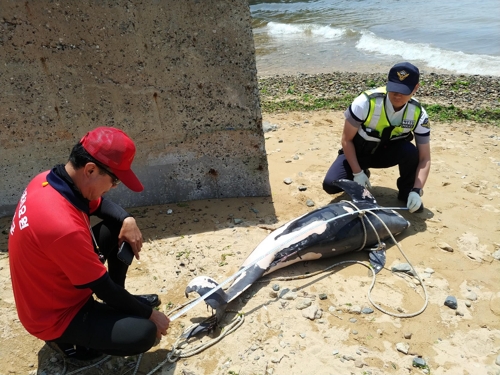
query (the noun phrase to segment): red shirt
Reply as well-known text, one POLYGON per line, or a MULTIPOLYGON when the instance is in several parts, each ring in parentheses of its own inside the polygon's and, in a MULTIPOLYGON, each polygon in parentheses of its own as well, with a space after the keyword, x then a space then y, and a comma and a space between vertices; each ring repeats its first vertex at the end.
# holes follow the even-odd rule
MULTIPOLYGON (((9 261, 14 295, 20 321, 29 333, 43 340, 52 340, 61 336, 73 318, 92 295, 91 288, 77 289, 74 285, 85 285, 103 276, 107 271, 94 251, 93 242, 90 231, 88 215, 71 204, 65 197, 46 182, 47 171, 35 177, 29 184, 23 194, 15 212, 9 236, 9 261)), ((91 201, 91 207, 96 207, 101 201, 91 201)))

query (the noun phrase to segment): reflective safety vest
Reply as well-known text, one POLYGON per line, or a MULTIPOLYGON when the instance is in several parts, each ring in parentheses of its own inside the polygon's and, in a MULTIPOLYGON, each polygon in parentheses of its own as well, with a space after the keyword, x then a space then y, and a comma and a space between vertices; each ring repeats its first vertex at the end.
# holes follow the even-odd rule
POLYGON ((354 141, 355 145, 360 141, 364 143, 371 143, 370 153, 372 153, 382 144, 392 141, 407 139, 411 140, 412 136, 411 132, 417 125, 422 113, 422 109, 420 103, 414 99, 410 99, 405 109, 401 124, 391 124, 387 117, 385 105, 385 99, 387 95, 386 87, 381 87, 376 89, 363 92, 369 101, 369 110, 367 118, 360 127, 356 136, 358 142, 354 141), (358 135, 363 139, 359 139, 358 135))

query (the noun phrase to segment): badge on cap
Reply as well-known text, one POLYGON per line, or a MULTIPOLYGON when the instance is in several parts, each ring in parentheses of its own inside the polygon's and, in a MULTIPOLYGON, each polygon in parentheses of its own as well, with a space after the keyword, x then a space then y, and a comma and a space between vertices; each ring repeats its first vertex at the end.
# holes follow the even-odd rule
POLYGON ((397 74, 398 76, 400 81, 402 81, 408 77, 409 76, 409 72, 408 74, 405 70, 404 70, 397 72, 397 74))

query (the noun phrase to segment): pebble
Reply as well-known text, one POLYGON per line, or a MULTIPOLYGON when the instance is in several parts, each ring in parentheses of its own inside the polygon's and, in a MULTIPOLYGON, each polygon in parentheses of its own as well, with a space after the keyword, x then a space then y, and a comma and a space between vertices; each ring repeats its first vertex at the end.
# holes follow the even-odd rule
POLYGON ((315 305, 313 305, 303 310, 302 311, 302 316, 308 319, 313 320, 321 318, 322 314, 322 310, 317 306, 315 305))
POLYGON ((396 345, 396 349, 400 352, 405 353, 403 354, 408 354, 409 349, 409 345, 405 343, 397 343, 396 345))
POLYGON ((327 294, 321 293, 322 294, 318 294, 320 295, 318 296, 320 300, 324 300, 327 299, 327 294))
POLYGON ((275 291, 279 291, 280 289, 280 288, 279 284, 273 284, 272 289, 275 291))
POLYGON ((166 215, 170 215, 174 212, 173 211, 172 209, 168 209, 166 213, 168 214, 166 215))
POLYGON ((473 304, 469 301, 465 301, 465 302, 466 307, 471 307, 472 305, 473 304))
POLYGON ((439 248, 448 252, 454 252, 454 250, 450 245, 445 242, 441 242, 436 245, 439 247, 439 248))
POLYGON ((445 301, 444 304, 444 305, 449 307, 453 309, 457 309, 458 306, 457 302, 456 297, 452 296, 448 296, 445 301))
POLYGON ((402 263, 391 267, 391 271, 394 272, 402 272, 407 273, 411 275, 415 275, 415 273, 413 269, 410 264, 406 263, 402 263))
POLYGON ((411 339, 412 337, 412 333, 405 333, 404 336, 405 339, 411 339))
POLYGON ((500 249, 496 251, 492 254, 492 255, 494 259, 499 260, 500 260, 500 249))
POLYGON ((312 207, 316 205, 315 204, 312 200, 308 200, 307 199, 306 204, 308 207, 312 207))
POLYGON ((361 307, 357 305, 354 305, 350 307, 349 312, 353 314, 360 314, 361 312, 361 307))
POLYGON ((303 185, 300 185, 298 188, 299 191, 305 191, 307 190, 307 186, 303 185))
POLYGON ((290 292, 290 289, 288 288, 283 288, 279 293, 279 298, 281 298, 289 292, 290 292))
POLYGON ((288 185, 292 183, 294 181, 290 178, 285 178, 283 181, 284 183, 288 185))
POLYGON ((423 358, 419 357, 415 357, 414 359, 413 357, 413 361, 412 363, 413 367, 417 367, 421 368, 426 366, 426 362, 423 358))
POLYGON ((302 310, 312 305, 312 300, 309 298, 299 298, 296 303, 296 309, 301 310, 302 310))
POLYGON ((374 310, 372 308, 368 307, 364 307, 361 311, 362 314, 370 314, 374 312, 374 310))

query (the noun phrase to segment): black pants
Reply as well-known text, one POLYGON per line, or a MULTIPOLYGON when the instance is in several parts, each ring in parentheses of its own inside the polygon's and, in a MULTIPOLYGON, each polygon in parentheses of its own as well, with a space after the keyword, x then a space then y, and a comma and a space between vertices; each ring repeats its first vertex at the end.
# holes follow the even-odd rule
MULTIPOLYGON (((399 191, 398 198, 401 200, 406 201, 409 194, 414 185, 416 171, 419 161, 419 157, 418 150, 413 143, 406 141, 389 142, 385 147, 380 147, 374 154, 366 155, 357 155, 359 164, 361 169, 365 170, 369 168, 388 168, 398 165, 400 177, 397 180, 397 186, 399 191)), ((346 179, 353 180, 353 172, 344 154, 340 154, 328 170, 323 182, 323 189, 330 194, 341 192, 341 189, 332 185, 332 182, 339 179, 346 179)))
MULTIPOLYGON (((155 324, 147 319, 128 315, 112 308, 105 304, 95 301, 92 296, 73 319, 61 337, 52 341, 59 344, 72 344, 94 349, 110 355, 124 356, 140 354, 150 349, 155 343, 157 330, 155 324)), ((101 222, 92 228, 101 252, 104 256, 108 263, 108 271, 112 281, 124 287, 128 266, 116 258, 118 247, 118 235, 121 228, 105 222, 101 222)))

